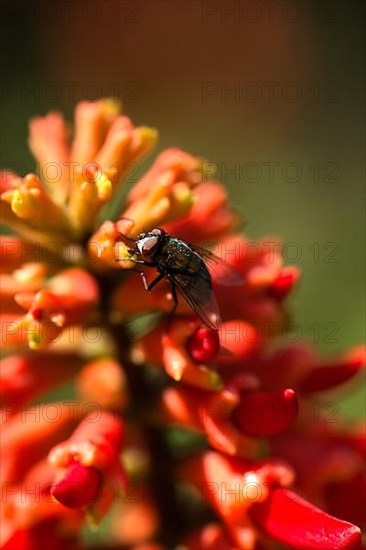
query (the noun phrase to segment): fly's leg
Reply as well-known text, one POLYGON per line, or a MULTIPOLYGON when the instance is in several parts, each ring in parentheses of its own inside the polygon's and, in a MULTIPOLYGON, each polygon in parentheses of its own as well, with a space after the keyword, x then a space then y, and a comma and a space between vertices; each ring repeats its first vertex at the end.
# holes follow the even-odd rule
POLYGON ((144 273, 144 272, 141 271, 139 272, 144 286, 145 290, 148 290, 148 285, 146 277, 144 273))
POLYGON ((147 287, 146 284, 146 279, 143 274, 141 274, 145 279, 144 283, 146 290, 151 291, 164 277, 165 276, 164 273, 160 273, 147 287))
POLYGON ((178 301, 175 284, 174 281, 170 280, 172 295, 174 304, 172 309, 171 314, 173 315, 178 305, 178 301))
POLYGON ((178 300, 177 296, 176 287, 174 281, 171 277, 167 276, 168 277, 171 289, 172 298, 174 303, 172 308, 168 314, 166 318, 166 330, 169 330, 170 325, 174 320, 174 315, 178 305, 178 300))
POLYGON ((150 267, 155 267, 155 264, 144 260, 133 259, 123 258, 116 258, 115 261, 118 262, 131 262, 137 264, 141 264, 150 267))
MULTIPOLYGON (((149 284, 148 283, 144 272, 142 271, 137 270, 133 270, 136 271, 140 274, 143 284, 144 288, 146 291, 150 291, 163 279, 164 275, 162 274, 161 274, 157 277, 149 284)), ((141 261, 137 261, 134 263, 142 263, 146 266, 146 262, 141 261)), ((134 261, 132 260, 127 260, 130 261, 134 261)))

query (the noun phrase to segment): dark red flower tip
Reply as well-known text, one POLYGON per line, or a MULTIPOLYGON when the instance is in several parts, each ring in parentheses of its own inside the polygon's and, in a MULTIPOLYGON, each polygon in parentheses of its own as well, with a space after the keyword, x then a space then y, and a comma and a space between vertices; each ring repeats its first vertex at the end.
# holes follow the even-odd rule
POLYGON ((43 309, 34 307, 30 311, 30 313, 35 321, 41 321, 44 317, 44 313, 43 309))
POLYGON ((304 379, 301 386, 301 391, 304 393, 310 393, 328 390, 344 383, 351 379, 360 371, 364 364, 363 357, 355 357, 340 362, 339 364, 327 365, 311 370, 304 379))
POLYGON ((361 530, 356 526, 329 515, 303 499, 288 489, 274 489, 268 499, 261 503, 256 503, 251 506, 249 514, 255 525, 269 536, 282 543, 287 545, 293 550, 355 550, 359 548, 361 540, 361 530))
POLYGON ((53 485, 50 490, 51 495, 62 504, 69 508, 79 508, 89 504, 96 500, 100 494, 102 482, 102 474, 96 468, 82 465, 76 462, 68 467, 63 478, 53 485))
POLYGON ((290 389, 286 389, 282 391, 264 391, 245 393, 241 398, 240 403, 234 412, 234 420, 245 434, 255 436, 268 436, 276 434, 287 429, 290 424, 296 420, 298 413, 298 404, 297 397, 294 390, 290 389))
POLYGON ((280 301, 286 298, 286 297, 292 289, 297 280, 298 276, 297 272, 293 271, 285 271, 279 275, 268 288, 268 295, 280 301))
POLYGON ((220 341, 218 332, 209 328, 199 328, 187 339, 186 348, 192 360, 197 363, 204 364, 212 362, 218 354, 220 349, 220 341))

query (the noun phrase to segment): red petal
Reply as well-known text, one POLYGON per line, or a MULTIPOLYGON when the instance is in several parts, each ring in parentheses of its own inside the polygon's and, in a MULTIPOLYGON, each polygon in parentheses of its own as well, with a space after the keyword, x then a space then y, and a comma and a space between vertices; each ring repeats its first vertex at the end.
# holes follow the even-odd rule
POLYGON ((360 472, 351 479, 347 481, 331 482, 324 487, 325 498, 327 503, 327 509, 341 518, 354 523, 362 527, 366 527, 366 477, 364 472, 360 472))
POLYGON ((268 294, 272 297, 280 301, 286 298, 286 297, 292 289, 297 280, 299 276, 298 270, 291 267, 285 268, 282 271, 270 286, 268 289, 268 294))
POLYGON ((82 360, 76 354, 39 353, 33 356, 25 355, 11 355, 0 360, 0 402, 2 406, 14 405, 18 413, 19 411, 18 406, 40 394, 52 387, 65 381, 76 371, 82 360))
POLYGON ((242 396, 240 403, 234 413, 235 420, 246 435, 261 436, 269 436, 280 432, 286 429, 296 419, 298 412, 298 404, 295 392, 291 389, 287 389, 281 392, 269 391, 254 392, 248 393, 242 396))
POLYGON ((51 493, 53 497, 66 507, 73 508, 79 508, 91 503, 97 498, 100 492, 102 481, 102 475, 98 470, 92 467, 87 467, 83 466, 78 463, 73 463, 67 470, 63 478, 51 487, 51 493))
POLYGON ((349 357, 337 364, 324 366, 311 370, 302 382, 301 391, 307 393, 322 391, 335 387, 347 381, 356 375, 364 365, 364 359, 360 353, 349 357))
POLYGON ((219 367, 223 371, 231 366, 241 365, 243 362, 257 354, 262 342, 262 336, 260 331, 257 326, 248 323, 242 320, 236 319, 222 323, 219 333, 222 350, 217 359, 217 363, 219 367))
POLYGON ((74 550, 81 549, 76 539, 68 537, 65 533, 64 537, 59 531, 57 523, 53 521, 45 521, 25 529, 17 530, 9 540, 2 546, 1 545, 2 550, 65 550, 66 547, 69 550, 74 550))
POLYGON ((265 502, 253 504, 249 512, 254 523, 268 535, 278 541, 287 545, 293 550, 349 550, 358 548, 361 540, 361 532, 359 528, 347 522, 338 519, 331 516, 304 500, 294 493, 285 489, 275 489, 265 502))

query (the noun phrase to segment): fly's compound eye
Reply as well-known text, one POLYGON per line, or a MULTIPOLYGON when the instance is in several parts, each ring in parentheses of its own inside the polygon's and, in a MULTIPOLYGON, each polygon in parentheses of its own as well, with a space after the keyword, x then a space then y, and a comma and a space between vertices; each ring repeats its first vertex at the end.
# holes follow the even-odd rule
POLYGON ((139 251, 143 256, 148 257, 153 255, 159 243, 159 236, 154 236, 144 237, 137 242, 137 247, 139 251))

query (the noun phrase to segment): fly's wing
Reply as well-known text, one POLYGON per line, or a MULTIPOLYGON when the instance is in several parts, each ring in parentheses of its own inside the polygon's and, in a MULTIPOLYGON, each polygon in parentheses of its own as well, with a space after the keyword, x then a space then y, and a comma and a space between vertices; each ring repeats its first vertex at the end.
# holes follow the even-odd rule
POLYGON ((200 256, 212 274, 215 281, 220 285, 229 287, 242 286, 244 283, 244 279, 240 272, 220 258, 206 249, 195 245, 190 245, 194 252, 200 256))
POLYGON ((207 270, 203 267, 201 271, 196 275, 189 275, 177 274, 171 275, 172 281, 190 306, 207 327, 218 330, 221 319, 218 305, 212 289, 211 278, 207 270))

